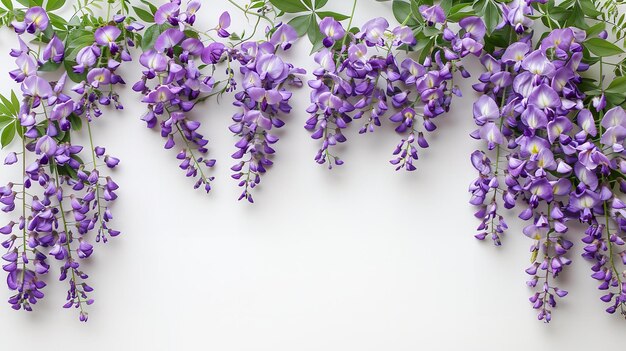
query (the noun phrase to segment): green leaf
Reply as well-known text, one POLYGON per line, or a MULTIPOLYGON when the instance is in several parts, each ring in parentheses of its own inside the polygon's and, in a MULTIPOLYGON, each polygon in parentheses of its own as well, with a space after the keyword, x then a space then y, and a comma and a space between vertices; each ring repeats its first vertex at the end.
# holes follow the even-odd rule
POLYGON ((287 23, 295 29, 298 34, 299 38, 306 34, 310 24, 311 19, 314 15, 303 15, 294 18, 290 21, 287 23))
MULTIPOLYGON (((412 12, 411 8, 411 4, 408 3, 402 0, 393 0, 392 9, 394 16, 399 23, 404 23, 407 18, 411 16, 412 12)), ((410 20, 406 23, 409 24, 410 20)), ((415 24, 415 22, 412 23, 415 24)))
POLYGON ((146 10, 134 6, 132 7, 134 11, 140 19, 148 23, 153 23, 155 22, 154 17, 151 13, 146 10))
MULTIPOLYGON (((65 30, 67 26, 67 21, 63 18, 53 13, 48 13, 50 19, 50 23, 56 28, 58 29, 65 30)), ((58 36, 61 33, 57 33, 58 36)))
POLYGON ((484 16, 485 24, 487 28, 489 34, 493 33, 500 21, 500 13, 498 7, 492 1, 487 1, 484 10, 484 16))
POLYGON ((345 15, 330 11, 319 11, 321 12, 317 12, 318 16, 323 19, 323 18, 327 17, 331 17, 338 21, 342 21, 347 19, 351 17, 345 15))
POLYGON ((63 61, 64 67, 67 73, 69 78, 74 82, 79 83, 86 79, 86 73, 80 74, 75 73, 73 70, 73 66, 77 65, 78 64, 74 61, 68 60, 67 59, 63 61))
POLYGON ((445 13, 449 13, 451 9, 453 4, 453 0, 442 0, 440 4, 440 6, 444 11, 445 13))
POLYGON ((591 52, 596 55, 600 57, 604 57, 616 55, 624 53, 624 51, 620 48, 614 44, 604 39, 599 38, 590 38, 584 42, 584 46, 591 52))
POLYGON ((0 111, 4 114, 14 117, 14 118, 18 116, 19 112, 19 100, 16 104, 11 101, 2 95, 0 95, 0 99, 2 103, 2 107, 3 107, 0 111))
POLYGON ((60 8, 65 4, 65 0, 48 0, 47 4, 46 5, 46 10, 48 11, 52 11, 56 10, 60 8))
POLYGON ((280 10, 289 13, 294 13, 307 11, 306 6, 299 0, 270 0, 270 3, 280 10))
POLYGON ((593 0, 578 0, 586 16, 591 17, 597 17, 603 14, 603 13, 597 10, 596 7, 592 1, 593 0))
POLYGON ((14 8, 11 0, 1 0, 1 1, 9 11, 12 11, 14 8))
POLYGON ((315 8, 316 10, 322 8, 324 6, 325 6, 328 1, 329 0, 315 0, 315 8))
POLYGON ((72 113, 68 118, 70 122, 72 130, 78 131, 81 130, 82 126, 82 119, 78 116, 76 114, 72 113))
POLYGON ((31 0, 15 0, 19 3, 26 7, 30 7, 31 6, 30 1, 31 0))
POLYGON ((14 122, 15 120, 15 119, 9 116, 4 115, 0 115, 0 130, 1 130, 7 125, 14 122))
POLYGON ((14 123, 7 125, 2 131, 2 132, 0 136, 0 146, 3 148, 10 144, 13 140, 16 134, 16 128, 15 123, 14 123))
POLYGON ((616 78, 609 84, 610 85, 606 88, 606 92, 611 93, 615 93, 626 94, 626 76, 621 76, 616 78))
POLYGON ((537 250, 533 250, 531 254, 530 261, 532 263, 534 263, 536 261, 539 251, 537 250))
POLYGON ((147 28, 142 39, 141 44, 141 48, 145 48, 143 49, 149 48, 153 46, 156 40, 161 33, 161 28, 159 25, 155 24, 147 28))
POLYGON ((55 71, 60 67, 60 63, 58 63, 51 61, 47 61, 49 62, 45 62, 42 66, 39 67, 38 71, 45 72, 51 72, 55 71))
MULTIPOLYGON (((313 46, 311 53, 315 52, 322 48, 323 44, 323 36, 320 31, 318 24, 316 21, 312 20, 309 26, 307 33, 309 39, 313 46)), ((312 17, 313 19, 313 14, 312 17)))
POLYGON ((585 30, 588 38, 596 36, 604 30, 605 28, 606 27, 604 22, 600 22, 596 24, 592 26, 591 26, 585 30))
POLYGON ((19 117, 20 107, 21 104, 15 93, 16 92, 12 90, 11 93, 11 105, 13 116, 17 117, 15 118, 19 117))
POLYGON ((314 8, 312 2, 312 0, 301 0, 303 4, 309 8, 309 9, 313 9, 314 8))
POLYGON ((149 2, 145 0, 140 0, 141 2, 149 7, 151 13, 154 15, 158 9, 156 6, 149 2))

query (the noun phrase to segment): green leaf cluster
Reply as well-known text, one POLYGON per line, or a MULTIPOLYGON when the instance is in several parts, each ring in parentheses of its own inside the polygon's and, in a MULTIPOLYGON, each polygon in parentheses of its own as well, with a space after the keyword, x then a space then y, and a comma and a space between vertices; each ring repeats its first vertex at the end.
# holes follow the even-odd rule
POLYGON ((8 98, 4 96, 0 95, 0 147, 4 148, 12 142, 16 135, 22 135, 22 127, 20 124, 19 117, 20 103, 15 93, 12 90, 10 97, 8 98))
POLYGON ((312 52, 318 51, 323 46, 322 41, 324 39, 319 29, 318 21, 327 17, 331 17, 339 21, 347 20, 350 16, 330 11, 321 11, 324 6, 328 3, 328 0, 268 0, 278 11, 278 17, 287 13, 295 16, 288 22, 296 31, 300 37, 306 35, 312 44, 313 48, 312 52))

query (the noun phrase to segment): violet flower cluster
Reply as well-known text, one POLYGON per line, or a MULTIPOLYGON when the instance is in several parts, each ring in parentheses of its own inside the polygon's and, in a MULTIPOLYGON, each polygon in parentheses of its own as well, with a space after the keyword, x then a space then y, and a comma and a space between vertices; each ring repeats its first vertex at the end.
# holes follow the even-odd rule
POLYGON ((242 81, 243 90, 235 94, 235 100, 234 105, 240 107, 241 111, 232 116, 235 123, 228 128, 240 138, 235 145, 238 150, 231 156, 237 160, 241 160, 230 169, 235 172, 232 177, 240 181, 238 185, 244 189, 239 198, 254 202, 250 190, 259 184, 261 175, 266 172, 266 168, 274 163, 270 159, 275 152, 272 146, 279 138, 271 129, 280 128, 285 124, 281 118, 281 114, 287 114, 292 110, 289 101, 292 95, 289 87, 302 87, 302 81, 298 76, 307 72, 284 61, 277 53, 281 50, 288 50, 297 39, 297 34, 293 28, 286 24, 281 24, 276 28, 268 41, 250 42, 243 43, 240 48, 229 50, 228 55, 238 61, 241 65, 240 72, 243 76, 242 81))
MULTIPOLYGON (((279 115, 291 112, 289 101, 292 94, 288 87, 303 85, 298 75, 306 72, 286 62, 278 55, 280 50, 288 50, 297 38, 295 30, 287 24, 282 24, 270 30, 271 36, 267 41, 242 41, 239 45, 229 46, 214 40, 209 34, 193 29, 193 21, 201 3, 192 0, 182 12, 179 1, 173 1, 160 7, 155 14, 156 24, 168 24, 172 26, 161 33, 155 42, 154 47, 141 55, 140 62, 146 69, 141 80, 132 88, 144 95, 143 102, 148 103, 148 112, 143 118, 151 129, 159 124, 162 137, 166 138, 165 149, 174 148, 176 134, 184 143, 184 147, 177 156, 181 161, 180 166, 189 177, 197 177, 195 188, 202 186, 209 193, 213 178, 206 175, 203 167, 213 167, 216 161, 205 157, 208 152, 207 141, 198 131, 201 122, 189 120, 189 112, 199 103, 213 96, 235 91, 240 84, 243 89, 236 92, 234 105, 242 109, 232 117, 234 123, 229 129, 241 139, 235 144, 237 150, 232 156, 237 162, 231 169, 235 172, 232 176, 244 190, 238 200, 245 199, 253 203, 251 191, 260 181, 260 177, 272 163, 271 156, 275 151, 271 146, 279 140, 271 129, 283 127, 284 123, 279 115), (220 66, 225 66, 226 79, 220 80, 216 73, 220 66), (241 82, 239 83, 233 66, 237 62, 239 67, 241 82), (151 88, 148 82, 153 80, 158 83, 151 88), (199 34, 207 37, 204 42, 199 39, 199 34), (207 76, 203 71, 211 71, 207 76)), ((229 37, 230 14, 226 12, 220 16, 218 25, 213 29, 220 38, 229 37)))
MULTIPOLYGON (((206 94, 213 92, 216 83, 212 76, 204 75, 199 68, 198 62, 200 58, 207 64, 211 64, 214 57, 222 55, 224 47, 216 43, 207 47, 195 36, 190 36, 190 31, 184 31, 186 27, 191 28, 195 21, 195 13, 200 7, 200 1, 191 1, 184 12, 180 10, 180 2, 173 1, 160 7, 155 14, 156 24, 170 26, 159 35, 152 48, 142 53, 140 57, 140 63, 145 68, 141 80, 134 84, 133 89, 144 96, 142 100, 148 107, 148 111, 142 118, 147 124, 147 128, 155 128, 158 124, 162 138, 166 138, 165 149, 173 149, 176 145, 176 136, 185 145, 176 156, 180 162, 180 168, 186 172, 186 176, 196 178, 195 188, 203 187, 206 192, 210 191, 213 177, 206 175, 207 169, 214 166, 216 160, 206 158, 208 140, 197 131, 201 123, 189 118, 190 111, 195 107, 196 103, 202 100, 206 94)), ((231 78, 226 83, 226 90, 231 89, 231 78)))
POLYGON ((483 56, 482 62, 486 70, 474 88, 483 94, 474 105, 473 115, 478 128, 471 136, 485 142, 491 153, 476 150, 470 158, 479 175, 470 187, 471 203, 479 207, 475 217, 482 219, 476 237, 482 240, 489 235, 497 246, 507 225, 498 207, 498 196, 507 210, 519 206, 519 218, 529 222, 522 232, 536 242, 530 247, 532 264, 526 271, 531 277, 527 284, 537 289, 530 299, 539 319, 549 322, 558 297, 564 297, 568 293, 555 285, 555 279, 571 261, 567 256, 576 239, 583 242, 583 257, 594 262, 592 277, 597 280, 603 293, 602 300, 608 304, 607 312, 624 311, 626 292, 622 264, 626 264, 626 254, 622 238, 626 223, 624 216, 625 205, 620 198, 626 187, 622 174, 625 170, 623 141, 626 136, 626 112, 619 106, 606 110, 606 101, 601 97, 588 104, 579 87, 582 81, 580 74, 590 67, 583 62, 583 43, 586 33, 576 27, 552 30, 534 50, 529 35, 494 54, 483 56), (585 233, 573 239, 570 233, 571 221, 583 222, 587 227, 585 233))
POLYGON ((455 32, 449 28, 442 7, 436 5, 419 7, 427 26, 439 30, 442 45, 434 45, 422 63, 408 57, 399 62, 399 52, 402 48, 416 44, 412 30, 403 24, 392 29, 384 18, 375 18, 365 23, 356 34, 347 32, 340 23, 330 17, 324 18, 319 25, 325 47, 315 55, 315 61, 321 66, 313 72, 317 79, 308 81, 311 88, 311 104, 307 111, 311 114, 304 127, 312 132, 312 139, 321 140, 321 146, 315 158, 319 164, 340 165, 344 162, 331 152, 332 147, 347 140, 344 130, 356 119, 366 119, 358 133, 372 132, 382 124, 381 119, 387 116, 396 126, 395 131, 404 136, 393 151, 394 157, 390 162, 398 169, 416 170, 414 163, 418 158, 417 147, 425 148, 429 146, 424 134, 436 130, 435 119, 449 110, 453 95, 461 96, 459 88, 454 83, 454 72, 459 71, 464 78, 470 76, 459 61, 468 54, 481 55, 486 26, 479 17, 467 17, 460 21, 460 30, 455 32))
POLYGON ((66 60, 68 42, 61 40, 51 28, 48 14, 40 7, 33 7, 27 10, 23 21, 12 24, 18 34, 19 47, 12 49, 11 56, 15 57, 17 68, 9 73, 11 78, 21 85, 22 98, 15 126, 21 139, 21 153, 10 152, 5 161, 5 166, 21 162, 24 180, 0 187, 0 200, 3 212, 15 212, 20 216, 0 229, 0 233, 7 237, 1 244, 7 251, 3 258, 7 263, 2 268, 8 273, 7 282, 9 289, 16 292, 8 301, 14 309, 31 311, 39 299, 43 298, 44 278, 51 268, 48 258, 52 257, 61 262, 59 281, 67 281, 68 287, 65 308, 79 308, 79 319, 87 322, 88 314, 84 307, 93 303, 93 299, 89 296, 93 289, 87 282, 88 275, 82 270, 81 261, 92 255, 94 248, 91 242, 105 241, 121 233, 108 225, 112 217, 110 206, 117 197, 118 186, 110 177, 102 173, 103 167, 114 168, 120 163, 118 159, 106 153, 105 148, 94 145, 91 124, 93 118, 101 115, 101 106, 112 104, 120 110, 119 96, 114 90, 114 85, 125 83, 115 72, 120 63, 131 59, 126 47, 133 42, 123 40, 121 34, 139 29, 139 24, 131 24, 125 29, 123 16, 116 16, 112 25, 105 25, 94 29, 93 43, 79 50, 76 56, 75 74, 84 74, 85 79, 70 89, 78 95, 72 98, 66 90, 68 73, 64 72, 58 80, 48 81, 40 68, 47 64, 59 64, 66 60), (72 134, 81 128, 82 122, 86 122, 90 144, 87 150, 72 141, 72 134), (23 37, 27 35, 36 43, 44 42, 43 51, 28 45, 23 37), (90 163, 82 160, 82 154, 91 159, 90 163))

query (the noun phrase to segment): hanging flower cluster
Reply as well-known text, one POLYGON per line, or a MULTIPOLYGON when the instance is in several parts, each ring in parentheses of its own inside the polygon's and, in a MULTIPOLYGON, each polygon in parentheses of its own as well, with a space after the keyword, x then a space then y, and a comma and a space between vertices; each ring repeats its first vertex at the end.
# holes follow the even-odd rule
POLYGON ((230 130, 241 139, 235 144, 238 150, 231 156, 239 161, 231 168, 235 173, 231 176, 239 181, 239 186, 244 188, 239 200, 244 198, 253 203, 250 190, 260 183, 260 175, 266 172, 266 167, 272 165, 271 156, 275 151, 271 145, 278 141, 278 137, 271 132, 272 128, 281 128, 284 124, 280 114, 287 114, 292 110, 289 101, 293 93, 287 87, 299 87, 303 85, 299 75, 306 73, 302 68, 295 68, 292 64, 284 62, 276 53, 281 49, 288 50, 297 38, 297 34, 293 28, 285 23, 276 28, 268 41, 242 43, 240 48, 229 50, 228 54, 241 64, 240 72, 243 76, 242 81, 242 90, 236 94, 234 105, 240 107, 241 111, 233 116, 234 124, 230 126, 230 130))
POLYGON ((416 169, 414 163, 418 158, 417 147, 428 148, 424 133, 434 131, 436 126, 433 120, 449 110, 453 95, 461 96, 459 88, 454 83, 454 72, 459 71, 463 77, 470 77, 459 61, 469 54, 479 55, 482 51, 485 26, 481 18, 469 16, 460 20, 460 31, 455 33, 449 27, 443 10, 439 5, 419 7, 423 26, 438 34, 420 63, 408 56, 399 63, 398 51, 402 48, 414 46, 417 42, 410 27, 403 25, 390 29, 389 24, 384 18, 376 18, 366 22, 357 33, 347 32, 339 22, 330 17, 324 18, 319 24, 325 47, 316 54, 314 59, 320 66, 314 73, 316 79, 310 81, 312 103, 307 111, 311 114, 304 127, 313 132, 312 138, 322 141, 315 159, 319 164, 340 165, 344 162, 330 151, 332 147, 347 140, 344 131, 354 119, 366 119, 358 133, 372 132, 381 124, 381 119, 387 116, 396 126, 395 130, 403 136, 393 152, 394 156, 391 162, 398 170, 402 168, 411 171, 416 169))
POLYGON ((210 36, 213 31, 221 38, 229 37, 230 14, 226 12, 221 15, 217 26, 207 33, 193 29, 195 14, 200 9, 200 3, 196 1, 189 2, 185 11, 181 11, 179 1, 173 1, 158 8, 154 15, 156 26, 169 26, 157 36, 153 47, 143 52, 139 61, 145 68, 142 78, 133 88, 144 95, 143 102, 148 103, 148 113, 142 118, 151 129, 159 124, 162 137, 166 138, 165 149, 175 147, 175 135, 184 142, 184 148, 176 155, 188 177, 197 177, 195 188, 203 186, 206 191, 210 192, 213 177, 207 176, 203 167, 211 168, 217 161, 206 158, 208 141, 198 131, 201 122, 188 119, 189 113, 197 104, 213 96, 236 91, 240 76, 243 90, 236 92, 234 105, 242 110, 233 116, 234 123, 229 129, 241 139, 235 144, 237 151, 231 156, 238 161, 232 168, 234 179, 239 180, 239 186, 244 188, 240 198, 253 202, 250 190, 260 182, 260 177, 272 163, 269 156, 275 152, 272 146, 279 138, 270 132, 272 128, 280 128, 285 124, 279 116, 290 112, 289 100, 292 94, 287 87, 302 85, 297 75, 305 72, 282 60, 277 53, 279 49, 287 50, 298 37, 290 25, 282 24, 272 29, 270 39, 266 41, 242 41, 237 45, 226 45, 210 36), (226 66, 226 77, 221 81, 216 73, 219 66, 226 66), (234 63, 239 63, 240 75, 235 74, 234 63), (155 81, 155 86, 149 86, 148 81, 155 81), (211 71, 207 75, 202 71, 211 71))
POLYGON ((194 27, 202 1, 171 0, 159 7, 142 0, 143 7, 131 7, 139 21, 130 14, 127 0, 94 0, 74 7, 75 13, 67 20, 53 13, 66 3, 47 0, 45 7, 14 8, 12 1, 1 1, 0 24, 10 24, 18 35, 19 47, 10 50, 17 67, 9 75, 21 88, 21 96, 0 97, 0 146, 5 147, 17 136, 21 141, 20 152, 8 152, 4 165, 20 164, 23 179, 0 186, 0 209, 13 217, 1 230, 8 289, 14 292, 8 301, 13 308, 29 310, 44 296, 44 277, 52 267, 50 256, 61 263, 59 279, 68 283, 66 308, 78 308, 81 322, 89 318, 85 307, 94 302, 81 261, 93 254, 93 242, 103 242, 121 233, 110 226, 112 204, 118 187, 105 168, 115 168, 120 161, 93 142, 92 123, 107 106, 123 110, 117 88, 125 83, 117 69, 132 58, 137 43, 143 75, 133 86, 148 110, 141 119, 164 138, 164 149, 176 148, 181 170, 208 193, 213 179, 209 171, 217 161, 209 157, 208 139, 200 132, 202 124, 191 117, 204 101, 230 93, 236 110, 229 130, 237 137, 231 170, 242 192, 239 198, 253 203, 252 191, 273 162, 277 132, 291 112, 292 89, 302 86, 303 70, 286 61, 285 54, 300 36, 307 35, 313 47, 312 55, 317 67, 307 85, 311 88, 308 118, 301 119, 320 145, 314 160, 331 168, 344 162, 332 149, 347 140, 347 128, 361 119, 359 134, 373 132, 388 119, 401 136, 390 162, 398 170, 415 171, 419 148, 428 148, 426 135, 436 129, 435 119, 449 111, 453 97, 462 95, 454 79, 470 77, 462 63, 468 55, 480 56, 485 70, 472 87, 480 94, 472 108, 477 129, 470 135, 486 146, 470 155, 478 175, 469 188, 480 222, 476 238, 500 244, 507 227, 503 209, 515 209, 526 224, 522 232, 533 240, 528 284, 534 291, 530 299, 539 319, 549 323, 558 299, 568 294, 555 283, 575 250, 592 263, 591 277, 596 280, 608 313, 626 313, 626 205, 621 198, 626 190, 626 166, 624 144, 626 137, 626 62, 623 49, 615 44, 626 37, 626 24, 622 26, 618 7, 606 5, 604 0, 552 1, 541 0, 444 0, 393 0, 393 12, 400 25, 393 28, 384 17, 371 19, 358 28, 352 27, 356 1, 349 16, 325 10, 326 0, 254 0, 243 6, 234 0, 228 0, 248 17, 256 18, 251 34, 232 32, 230 13, 223 12, 211 30, 201 31, 194 27), (77 145, 73 138, 85 124, 90 145, 77 145), (550 32, 533 33, 535 19, 540 19, 550 32), (616 78, 606 85, 605 66, 612 65, 616 78), (261 20, 268 23, 262 40, 255 39, 261 20), (91 7, 106 7, 106 18, 97 17, 91 7), (593 64, 599 66, 600 79, 590 78, 593 64), (617 40, 608 41, 607 22, 617 40))
MULTIPOLYGON (((210 168, 215 164, 215 160, 206 158, 208 141, 198 131, 201 122, 189 120, 189 113, 204 96, 214 90, 215 80, 210 76, 205 75, 199 70, 196 60, 201 57, 209 65, 214 57, 223 55, 223 47, 216 43, 205 48, 203 43, 195 36, 189 36, 184 26, 192 26, 195 20, 195 13, 200 7, 200 2, 189 2, 185 12, 181 12, 178 4, 174 2, 163 5, 153 16, 158 26, 170 26, 160 34, 149 50, 143 52, 140 57, 140 62, 144 69, 142 79, 133 86, 134 90, 144 95, 142 101, 148 105, 148 111, 142 118, 147 124, 148 128, 160 127, 161 136, 166 139, 164 148, 171 149, 176 145, 175 135, 186 145, 176 156, 181 161, 180 168, 185 171, 188 177, 198 178, 195 185, 196 188, 203 187, 208 192, 211 188, 212 177, 206 175, 203 166, 210 168), (148 82, 154 82, 154 87, 149 86, 148 82)), ((226 83, 226 89, 232 89, 230 78, 226 83)))
POLYGON ((608 107, 602 86, 602 68, 598 90, 585 94, 583 74, 595 61, 585 56, 585 50, 590 50, 599 56, 600 66, 607 51, 595 47, 596 43, 606 44, 607 33, 600 26, 595 37, 587 38, 586 32, 572 26, 552 30, 533 48, 531 37, 523 31, 533 23, 512 13, 528 15, 532 13, 524 2, 514 2, 504 7, 505 19, 510 28, 522 36, 502 50, 483 56, 481 60, 486 70, 473 87, 483 95, 474 103, 473 116, 478 128, 471 137, 485 141, 489 153, 477 149, 470 157, 479 175, 470 187, 471 203, 479 207, 475 216, 481 220, 476 237, 482 240, 489 236, 499 246, 507 225, 499 207, 498 198, 506 209, 519 208, 519 218, 528 222, 522 232, 535 241, 530 250, 532 264, 526 271, 531 277, 527 284, 537 290, 530 298, 533 308, 538 309, 538 319, 549 323, 557 299, 569 293, 555 285, 555 279, 571 261, 567 256, 578 241, 582 247, 582 256, 593 262, 591 277, 599 282, 599 289, 603 291, 601 300, 608 304, 606 312, 625 311, 626 297, 625 271, 626 253, 623 237, 626 226, 624 215, 625 204, 620 198, 626 188, 623 173, 626 169, 623 143, 626 136, 626 113, 621 106, 608 107), (583 223, 587 228, 584 233, 572 228, 571 221, 583 223))
POLYGON ((112 216, 110 205, 117 197, 118 186, 102 168, 115 168, 120 160, 107 154, 104 147, 94 145, 91 125, 93 118, 102 115, 101 107, 112 104, 118 109, 123 108, 114 87, 125 82, 115 71, 121 62, 131 60, 127 47, 133 44, 131 39, 142 26, 116 14, 113 21, 94 22, 87 20, 79 33, 53 29, 52 25, 58 28, 68 23, 58 16, 52 17, 41 7, 33 7, 26 10, 21 21, 16 20, 11 24, 18 36, 19 47, 10 50, 18 68, 10 72, 11 78, 21 86, 22 101, 14 93, 11 100, 4 99, 1 108, 3 116, 12 119, 2 132, 2 145, 7 145, 17 134, 21 140, 21 153, 10 152, 4 161, 5 165, 21 163, 23 179, 0 187, 0 200, 3 212, 15 212, 18 217, 0 229, 0 233, 7 237, 1 243, 7 251, 1 258, 7 262, 2 268, 8 273, 7 282, 9 289, 16 292, 8 301, 14 309, 31 311, 38 300, 44 297, 43 289, 46 285, 43 278, 51 268, 50 257, 61 262, 59 279, 68 283, 67 300, 63 307, 79 309, 79 317, 82 322, 89 318, 85 308, 94 302, 88 294, 94 290, 87 283, 88 275, 82 271, 81 261, 92 255, 94 248, 91 242, 107 242, 108 238, 117 236, 120 232, 110 227, 112 216), (74 142, 72 137, 85 122, 90 142, 87 150, 74 142), (62 71, 60 78, 53 80, 46 79, 46 72, 56 70, 63 64, 73 72, 62 71), (71 42, 77 34, 91 33, 90 38, 71 42), (67 91, 68 77, 79 82, 67 91), (32 39, 33 44, 29 45, 24 41, 32 39), (36 47, 37 43, 44 43, 42 48, 36 47))

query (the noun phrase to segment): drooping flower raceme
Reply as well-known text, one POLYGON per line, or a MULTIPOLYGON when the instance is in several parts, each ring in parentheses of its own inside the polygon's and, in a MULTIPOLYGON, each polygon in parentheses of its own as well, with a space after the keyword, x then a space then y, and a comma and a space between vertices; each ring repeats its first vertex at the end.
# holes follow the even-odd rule
POLYGON ((529 300, 539 312, 538 318, 549 323, 556 298, 565 296, 567 292, 557 287, 553 281, 570 262, 566 255, 574 244, 572 236, 584 243, 584 257, 594 261, 592 277, 600 282, 599 288, 606 292, 601 299, 610 304, 606 311, 612 313, 625 307, 626 291, 622 270, 617 269, 617 262, 625 263, 621 237, 624 204, 619 195, 623 190, 613 175, 621 171, 626 112, 619 106, 605 112, 601 102, 592 110, 585 102, 590 99, 582 93, 579 87, 582 81, 580 74, 589 68, 583 61, 583 44, 585 32, 575 28, 554 29, 534 49, 528 36, 495 55, 483 55, 482 62, 486 69, 475 89, 483 94, 474 105, 474 118, 479 128, 471 135, 486 142, 488 150, 495 150, 495 158, 480 150, 475 151, 470 159, 480 176, 471 184, 472 204, 479 206, 476 216, 482 220, 477 238, 482 239, 490 236, 498 246, 501 236, 507 227, 496 200, 500 196, 505 208, 510 209, 523 204, 518 217, 529 222, 522 232, 536 242, 531 246, 532 264, 526 271, 531 277, 527 285, 538 289, 529 300), (585 233, 569 233, 568 221, 579 221, 589 225, 585 233))
MULTIPOLYGON (((287 50, 297 38, 294 29, 285 24, 272 29, 270 40, 247 41, 235 46, 216 41, 206 33, 197 31, 192 26, 190 5, 195 13, 199 8, 199 4, 189 4, 185 12, 181 12, 179 4, 175 1, 162 6, 154 16, 158 23, 163 18, 176 27, 165 29, 156 40, 154 48, 144 51, 139 61, 146 68, 141 81, 135 84, 134 89, 144 94, 143 102, 148 103, 148 112, 143 118, 151 129, 159 124, 162 136, 167 139, 164 147, 168 149, 175 146, 175 135, 186 143, 177 156, 181 161, 180 167, 190 176, 197 177, 196 187, 203 186, 208 193, 213 177, 207 176, 202 166, 211 167, 215 164, 215 159, 205 159, 207 141, 198 131, 201 122, 189 120, 188 113, 196 104, 214 96, 236 91, 241 85, 241 90, 235 93, 235 105, 242 110, 233 116, 234 124, 229 128, 240 140, 235 144, 237 151, 231 156, 238 161, 231 169, 243 190, 240 198, 253 202, 251 191, 260 181, 260 177, 272 163, 270 157, 274 152, 272 145, 279 139, 271 130, 282 127, 284 123, 279 114, 290 113, 289 100, 292 94, 288 88, 302 84, 297 75, 305 72, 286 62, 279 56, 279 49, 287 50), (216 73, 219 66, 225 66, 226 77, 220 80, 216 73), (235 73, 234 64, 239 64, 240 76, 235 73), (154 87, 149 86, 148 81, 159 81, 154 87), (204 36, 208 39, 204 42, 195 36, 204 36), (202 71, 211 71, 208 76, 202 71), (201 64, 207 67, 200 70, 201 64), (188 30, 182 31, 181 26, 188 30), (241 78, 240 85, 237 78, 241 78)), ((228 37, 229 14, 225 12, 220 17, 218 25, 213 29, 221 37, 228 37)))
POLYGON ((85 25, 80 29, 93 34, 93 43, 78 48, 67 40, 61 40, 59 35, 69 38, 72 33, 50 30, 48 13, 39 7, 27 9, 23 22, 14 22, 13 26, 18 34, 19 47, 10 51, 18 67, 9 74, 21 87, 22 102, 14 101, 20 110, 15 115, 15 128, 21 139, 22 149, 20 153, 10 153, 4 163, 8 165, 21 161, 24 180, 1 187, 0 198, 4 212, 20 211, 17 221, 12 221, 0 229, 0 233, 8 237, 1 244, 8 251, 2 258, 9 263, 2 267, 8 273, 7 286, 17 293, 8 300, 14 309, 32 310, 33 305, 44 296, 42 290, 46 285, 41 277, 50 271, 49 256, 62 262, 59 279, 68 282, 67 300, 64 308, 78 308, 80 321, 86 321, 88 317, 85 307, 93 303, 89 293, 94 289, 85 282, 88 277, 82 270, 81 261, 93 253, 92 240, 104 242, 120 233, 108 224, 112 218, 110 203, 116 199, 118 186, 110 177, 101 173, 103 167, 114 168, 119 163, 118 159, 107 154, 104 148, 94 145, 91 125, 93 118, 102 115, 101 106, 113 103, 118 110, 122 108, 113 86, 125 83, 115 70, 124 61, 130 61, 128 46, 132 44, 133 32, 139 29, 123 16, 117 16, 112 23, 101 26, 85 25), (67 60, 68 46, 77 52, 72 64, 63 67, 74 67, 70 75, 79 83, 70 90, 65 88, 68 84, 68 72, 63 72, 58 80, 46 80, 44 65, 53 67, 67 60), (88 150, 74 143, 71 135, 81 129, 84 121, 87 126, 90 145, 88 150), (34 43, 43 42, 43 51, 27 45, 22 37, 28 33, 35 38, 34 43))
POLYGON ((238 161, 231 169, 235 172, 232 177, 239 180, 239 186, 244 188, 240 198, 253 202, 250 190, 259 184, 261 175, 266 172, 266 168, 273 163, 270 158, 275 151, 271 146, 279 140, 271 129, 281 128, 284 124, 280 114, 287 114, 292 110, 289 103, 292 93, 288 88, 292 86, 297 87, 301 86, 302 82, 298 75, 306 73, 303 69, 295 68, 292 64, 284 62, 278 54, 280 48, 287 51, 298 37, 295 30, 287 24, 281 24, 273 33, 268 41, 253 42, 243 43, 240 49, 229 50, 228 55, 241 63, 240 72, 242 76, 242 90, 235 94, 235 105, 243 109, 232 117, 235 123, 229 129, 241 139, 235 144, 238 150, 231 156, 238 161))
POLYGON ((483 46, 482 41, 486 29, 481 19, 469 16, 461 21, 461 30, 456 34, 449 29, 442 8, 436 5, 431 7, 421 7, 420 11, 424 19, 423 27, 438 27, 443 45, 435 45, 423 61, 419 63, 408 56, 399 63, 398 51, 401 47, 414 45, 416 41, 410 28, 402 25, 392 29, 384 18, 376 18, 366 22, 357 34, 347 33, 340 23, 329 17, 323 19, 319 24, 320 30, 325 37, 324 48, 314 56, 319 67, 314 73, 316 79, 308 82, 311 89, 311 105, 307 111, 312 115, 304 127, 313 132, 312 138, 321 140, 322 144, 315 158, 319 164, 341 165, 344 161, 330 152, 332 147, 347 140, 344 131, 354 119, 366 119, 359 133, 372 132, 382 124, 381 119, 386 116, 396 125, 396 131, 404 136, 393 152, 395 156, 390 162, 398 169, 415 170, 414 162, 418 157, 417 147, 429 147, 424 134, 437 128, 433 119, 448 111, 453 95, 461 95, 460 89, 453 84, 453 72, 460 71, 464 77, 470 76, 460 63, 460 59, 469 54, 480 55, 483 46))

